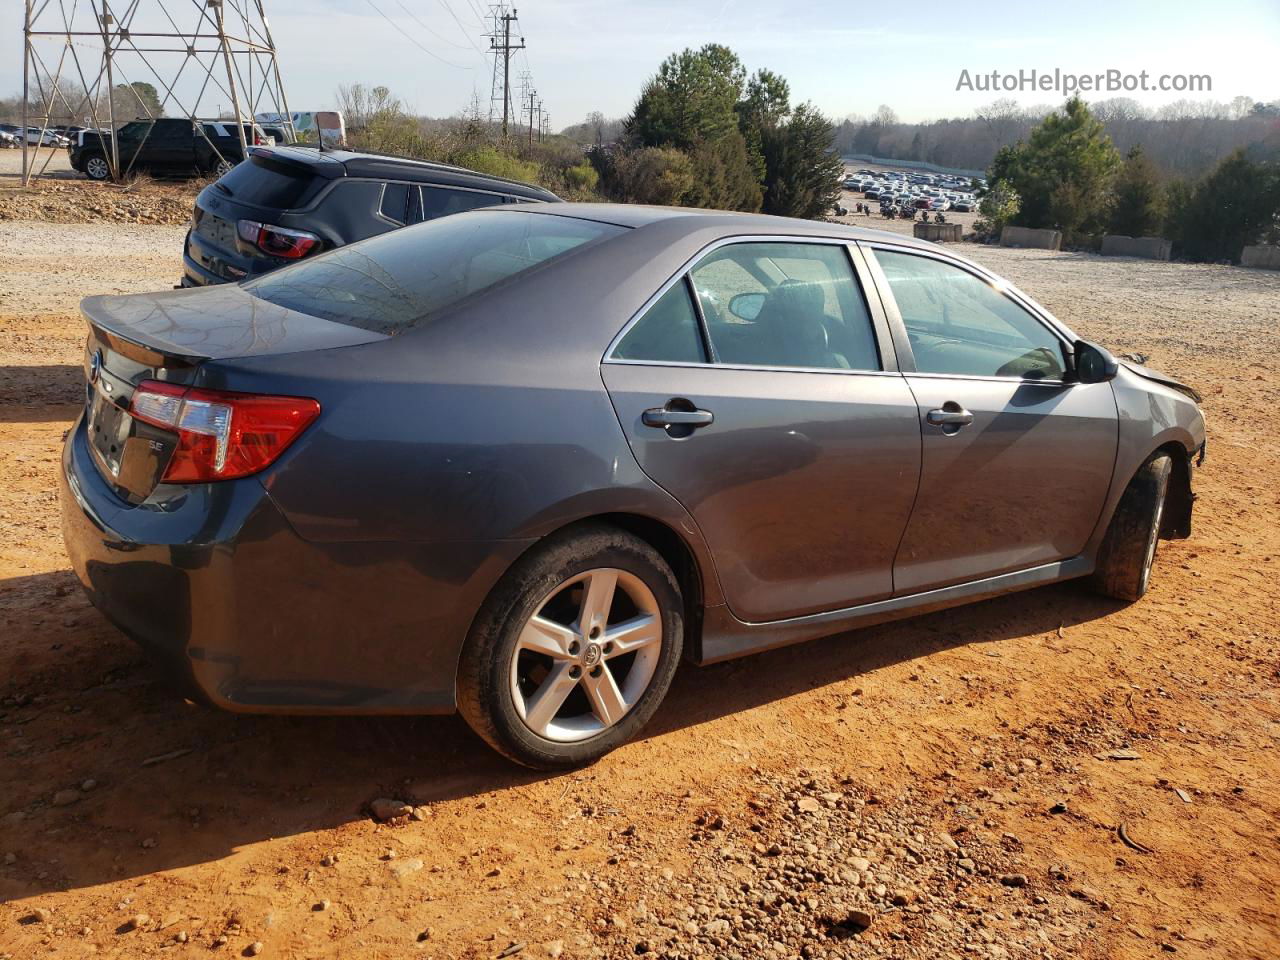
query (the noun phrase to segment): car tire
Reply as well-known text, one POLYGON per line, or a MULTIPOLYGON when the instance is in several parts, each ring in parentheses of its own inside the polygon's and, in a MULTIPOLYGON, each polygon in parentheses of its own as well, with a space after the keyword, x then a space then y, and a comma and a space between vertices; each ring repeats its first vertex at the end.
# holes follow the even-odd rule
POLYGON ((472 729, 496 750, 519 764, 542 770, 567 769, 589 764, 633 737, 645 726, 667 693, 682 652, 684 625, 681 589, 668 564, 648 543, 624 531, 605 524, 582 524, 553 535, 519 559, 496 586, 479 611, 462 653, 457 684, 459 710, 472 729), (598 599, 609 591, 600 616, 598 599))
POLYGON ((237 165, 238 161, 230 159, 223 159, 214 165, 210 172, 215 179, 220 178, 226 174, 237 165))
POLYGON ((1147 593, 1151 571, 1156 554, 1172 465, 1169 455, 1161 453, 1153 456, 1140 468, 1124 492, 1099 550, 1096 567, 1091 579, 1091 586, 1099 593, 1119 600, 1136 601, 1147 593))
POLYGON ((109 179, 111 175, 110 166, 103 155, 99 153, 93 153, 87 155, 83 160, 83 171, 91 180, 102 181, 109 179))

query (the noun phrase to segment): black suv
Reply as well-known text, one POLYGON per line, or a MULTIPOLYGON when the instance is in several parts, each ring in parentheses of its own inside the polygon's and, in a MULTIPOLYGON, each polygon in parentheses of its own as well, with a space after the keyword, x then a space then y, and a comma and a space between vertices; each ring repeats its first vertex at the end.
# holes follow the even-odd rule
POLYGON ((183 287, 238 281, 262 274, 306 257, 410 224, 484 206, 525 202, 560 202, 557 196, 541 188, 448 165, 381 155, 303 147, 252 148, 248 162, 238 165, 198 194, 185 247, 183 287))
MULTIPOLYGON (((180 118, 136 119, 117 130, 116 137, 119 146, 122 172, 145 170, 154 173, 180 176, 221 175, 243 159, 243 150, 234 122, 180 118)), ((72 167, 95 180, 105 180, 112 174, 108 161, 111 151, 110 132, 85 129, 73 137, 68 149, 72 167)), ((265 144, 271 142, 259 125, 245 123, 245 142, 250 145, 265 144)))

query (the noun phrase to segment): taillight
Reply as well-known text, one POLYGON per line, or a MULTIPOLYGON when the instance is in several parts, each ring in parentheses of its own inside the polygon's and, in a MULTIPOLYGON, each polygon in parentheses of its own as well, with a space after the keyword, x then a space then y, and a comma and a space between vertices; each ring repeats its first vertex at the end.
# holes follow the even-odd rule
POLYGON ((319 237, 309 232, 285 228, 256 221, 242 219, 237 222, 237 233, 242 240, 253 245, 263 252, 273 256, 291 259, 300 259, 319 247, 321 241, 319 237))
POLYGON ((138 385, 132 397, 130 411, 134 418, 178 434, 178 443, 163 473, 162 483, 199 483, 237 478, 256 473, 274 462, 320 413, 320 403, 310 398, 204 390, 149 380, 138 385))

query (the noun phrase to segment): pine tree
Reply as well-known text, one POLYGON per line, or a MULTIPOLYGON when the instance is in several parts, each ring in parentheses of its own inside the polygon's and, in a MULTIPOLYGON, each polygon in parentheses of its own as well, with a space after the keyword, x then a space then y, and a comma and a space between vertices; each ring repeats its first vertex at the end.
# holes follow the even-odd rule
POLYGON ((1121 161, 1118 153, 1100 122, 1080 97, 1072 97, 1061 111, 1049 114, 1032 132, 1028 140, 999 150, 989 170, 988 181, 1006 180, 1021 198, 1022 206, 1013 222, 1028 227, 1061 229, 1069 238, 1099 233, 1105 228, 1110 202, 1112 185, 1121 161))
POLYGON ((1115 234, 1136 237, 1153 235, 1160 229, 1164 216, 1164 192, 1154 165, 1138 145, 1129 151, 1115 184, 1113 205, 1110 217, 1110 231, 1115 234))

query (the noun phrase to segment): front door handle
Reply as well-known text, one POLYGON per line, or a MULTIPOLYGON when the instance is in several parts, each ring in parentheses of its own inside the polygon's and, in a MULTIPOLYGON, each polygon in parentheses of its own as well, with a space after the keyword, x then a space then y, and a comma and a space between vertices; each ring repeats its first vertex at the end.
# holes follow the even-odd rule
POLYGON ((971 424, 975 418, 972 413, 953 401, 947 401, 942 408, 930 410, 926 417, 928 423, 932 425, 942 427, 945 432, 954 432, 963 426, 971 424))
POLYGON ((642 421, 644 425, 657 428, 678 427, 696 428, 711 425, 714 421, 714 414, 710 411, 699 409, 671 409, 663 407, 646 409, 642 415, 642 421))

